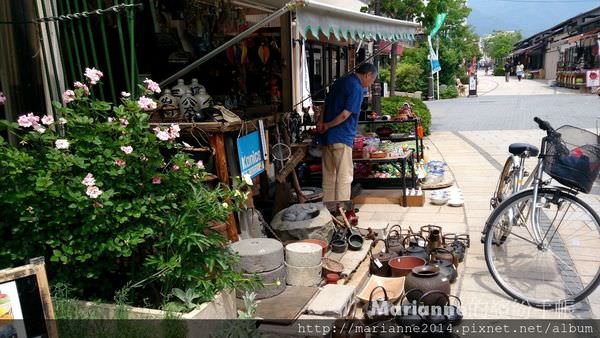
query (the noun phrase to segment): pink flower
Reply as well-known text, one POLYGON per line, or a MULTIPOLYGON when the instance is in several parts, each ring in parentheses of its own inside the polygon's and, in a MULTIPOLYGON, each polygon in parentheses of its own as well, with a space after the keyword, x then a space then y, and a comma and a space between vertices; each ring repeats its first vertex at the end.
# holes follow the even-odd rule
POLYGON ((39 124, 40 118, 32 113, 30 113, 26 115, 21 115, 18 119, 17 123, 18 121, 19 126, 24 127, 30 127, 35 126, 39 124))
POLYGON ((200 169, 204 169, 203 161, 201 160, 199 160, 196 164, 196 166, 200 169))
POLYGON ((129 92, 123 91, 122 90, 121 95, 124 98, 128 98, 132 95, 129 92))
POLYGON ((53 116, 49 115, 45 115, 41 120, 44 125, 50 125, 55 122, 53 116))
POLYGON ((94 68, 86 68, 84 76, 89 80, 90 84, 95 85, 100 79, 103 75, 103 74, 101 71, 97 70, 94 68))
POLYGON ((75 92, 72 90, 66 90, 63 94, 63 102, 65 105, 69 103, 74 101, 76 97, 75 96, 75 92))
POLYGON ((157 184, 161 184, 161 180, 160 176, 156 176, 152 177, 152 184, 159 185, 157 184))
POLYGON ((172 166, 172 170, 175 171, 179 171, 180 167, 178 165, 174 164, 172 166))
POLYGON ((93 185, 87 187, 86 193, 90 198, 94 199, 101 195, 104 192, 97 187, 98 186, 93 185))
POLYGON ((82 181, 81 183, 86 186, 90 187, 95 185, 95 180, 94 176, 90 173, 88 173, 82 181))
POLYGON ((68 140, 64 139, 58 139, 55 141, 55 145, 57 149, 67 149, 69 148, 69 144, 68 140))
POLYGON ((158 83, 155 82, 147 78, 144 80, 144 84, 146 85, 147 90, 151 91, 149 92, 160 93, 161 91, 161 90, 158 83))
POLYGON ((67 120, 66 119, 61 117, 60 119, 59 117, 59 124, 63 125, 67 123, 67 120))
POLYGON ((46 128, 45 128, 38 124, 37 124, 33 126, 33 129, 39 133, 42 134, 46 131, 46 128))
POLYGON ((121 146, 120 149, 127 155, 131 154, 133 152, 133 148, 130 146, 121 146))
POLYGON ((127 119, 125 118, 120 118, 119 120, 122 127, 124 127, 128 126, 129 123, 127 119))
POLYGON ((155 101, 150 98, 143 96, 139 98, 139 99, 137 102, 140 109, 145 110, 152 110, 157 108, 157 105, 155 101))
POLYGON ((89 96, 90 93, 89 88, 87 85, 78 81, 74 83, 74 87, 77 89, 82 89, 83 91, 85 96, 89 96))
POLYGON ((108 117, 107 119, 108 123, 112 123, 115 119, 111 117, 108 117))
POLYGON ((125 167, 126 163, 124 160, 118 159, 114 161, 114 164, 121 168, 125 167))
POLYGON ((162 141, 166 141, 170 140, 170 138, 169 134, 165 131, 160 131, 160 132, 156 134, 157 138, 162 141))
POLYGON ((171 124, 171 125, 168 131, 169 135, 171 139, 175 139, 179 137, 180 136, 179 131, 180 133, 180 127, 176 124, 171 124))
POLYGON ((6 101, 7 100, 3 92, 0 92, 0 105, 4 105, 4 104, 6 101))

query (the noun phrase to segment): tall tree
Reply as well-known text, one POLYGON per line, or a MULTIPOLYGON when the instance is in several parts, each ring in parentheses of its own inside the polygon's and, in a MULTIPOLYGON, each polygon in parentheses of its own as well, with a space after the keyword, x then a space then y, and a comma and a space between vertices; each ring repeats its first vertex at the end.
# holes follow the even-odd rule
MULTIPOLYGON (((422 0, 371 0, 368 9, 370 11, 374 11, 379 1, 380 7, 381 15, 391 18, 409 21, 413 21, 421 16, 425 8, 422 0)), ((396 76, 397 54, 397 41, 391 44, 390 79, 390 96, 394 96, 396 87, 396 76)))
POLYGON ((522 35, 520 32, 506 31, 499 31, 492 34, 484 40, 484 50, 486 54, 495 60, 501 60, 505 58, 509 55, 512 50, 514 46, 518 41, 522 40, 522 35))

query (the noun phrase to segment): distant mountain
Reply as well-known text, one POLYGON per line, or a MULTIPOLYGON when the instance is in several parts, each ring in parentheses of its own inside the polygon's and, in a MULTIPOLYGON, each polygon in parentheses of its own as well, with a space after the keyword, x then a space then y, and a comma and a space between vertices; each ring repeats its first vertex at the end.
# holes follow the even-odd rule
POLYGON ((495 30, 520 30, 524 38, 549 28, 563 21, 579 14, 600 6, 600 2, 592 0, 588 2, 549 0, 529 0, 525 3, 518 0, 503 1, 499 0, 469 0, 468 4, 472 11, 468 19, 468 23, 473 26, 478 34, 483 36, 495 30))

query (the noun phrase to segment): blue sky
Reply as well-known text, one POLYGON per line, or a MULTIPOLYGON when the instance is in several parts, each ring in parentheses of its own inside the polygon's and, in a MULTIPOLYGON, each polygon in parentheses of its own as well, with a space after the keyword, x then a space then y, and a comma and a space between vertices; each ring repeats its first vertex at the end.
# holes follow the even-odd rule
POLYGON ((484 35, 495 30, 520 30, 525 38, 551 27, 573 16, 600 6, 600 0, 591 0, 587 1, 577 0, 468 0, 469 7, 473 8, 468 20, 478 34, 484 35))

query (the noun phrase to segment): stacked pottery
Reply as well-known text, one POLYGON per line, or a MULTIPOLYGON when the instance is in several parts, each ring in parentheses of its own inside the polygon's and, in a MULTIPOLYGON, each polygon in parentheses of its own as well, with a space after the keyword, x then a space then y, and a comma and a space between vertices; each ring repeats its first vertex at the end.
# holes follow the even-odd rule
POLYGON ((213 104, 212 97, 207 93, 205 88, 201 86, 198 93, 195 97, 198 102, 199 102, 200 108, 207 108, 212 106, 213 104))
POLYGON ((191 118, 195 116, 199 112, 202 107, 196 97, 192 95, 191 90, 187 89, 183 95, 180 100, 180 111, 182 115, 186 118, 191 118))
POLYGON ((198 95, 201 89, 205 89, 203 85, 198 82, 198 79, 194 78, 193 78, 191 83, 189 87, 192 92, 192 95, 196 96, 197 95, 198 95))
POLYGON ((171 89, 172 95, 178 98, 180 98, 184 95, 186 91, 190 89, 185 83, 183 79, 178 79, 178 83, 171 89))
POLYGON ((178 114, 179 110, 178 106, 179 102, 178 98, 172 95, 171 89, 165 89, 163 95, 159 99, 160 104, 160 108, 163 112, 164 116, 167 118, 175 118, 178 114))
MULTIPOLYGON (((257 290, 253 290, 256 294, 256 299, 260 299, 269 298, 279 294, 285 290, 286 284, 286 269, 284 263, 284 254, 283 245, 277 240, 266 238, 255 238, 237 241, 229 247, 240 256, 240 260, 236 269, 241 272, 245 278, 251 278, 256 275, 262 282, 264 287, 257 290)), ((237 298, 243 297, 243 291, 237 290, 237 298)))
POLYGON ((321 262, 322 248, 319 244, 304 242, 289 243, 285 248, 286 255, 285 264, 287 271, 287 284, 295 286, 313 286, 319 284, 321 281, 322 266, 321 262))

